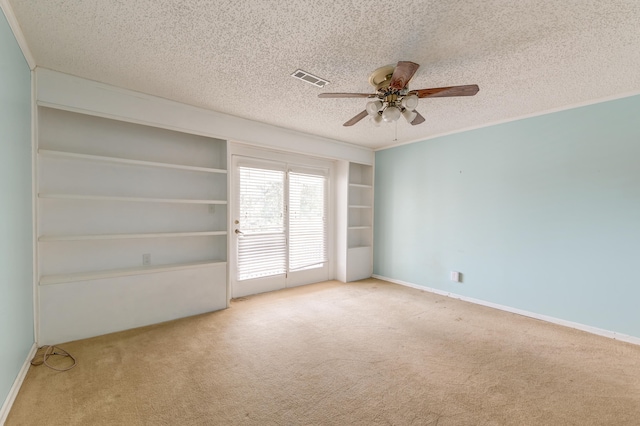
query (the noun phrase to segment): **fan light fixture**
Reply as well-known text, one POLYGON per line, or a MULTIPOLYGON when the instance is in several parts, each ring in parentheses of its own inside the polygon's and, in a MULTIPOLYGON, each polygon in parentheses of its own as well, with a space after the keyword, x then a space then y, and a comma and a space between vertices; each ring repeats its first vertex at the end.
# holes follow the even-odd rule
POLYGON ((406 96, 402 97, 401 105, 407 110, 413 111, 418 105, 419 97, 414 94, 406 96))
POLYGON ((411 124, 413 121, 417 116, 417 112, 413 110, 405 109, 402 113, 403 117, 405 118, 407 122, 411 124))
POLYGON ((383 102, 379 100, 368 102, 366 105, 366 112, 370 117, 371 121, 376 127, 380 125, 381 122, 393 122, 398 120, 402 115, 410 124, 417 116, 417 112, 414 110, 418 103, 418 97, 414 95, 405 96, 401 101, 399 106, 397 102, 383 102))
POLYGON ((378 115, 378 111, 383 108, 383 104, 381 101, 377 100, 376 101, 368 102, 366 105, 366 110, 368 114, 372 116, 376 116, 378 115))
POLYGON ((391 122, 396 121, 400 118, 401 114, 401 110, 394 106, 388 106, 382 113, 382 119, 386 122, 391 122))

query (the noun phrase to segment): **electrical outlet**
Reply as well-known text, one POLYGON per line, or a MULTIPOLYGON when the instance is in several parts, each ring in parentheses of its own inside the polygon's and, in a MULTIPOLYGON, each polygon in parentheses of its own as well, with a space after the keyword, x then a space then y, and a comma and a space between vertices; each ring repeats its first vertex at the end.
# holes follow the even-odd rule
POLYGON ((450 280, 456 282, 462 282, 462 273, 455 271, 451 271, 450 274, 450 280))
POLYGON ((146 266, 151 264, 151 256, 148 252, 147 254, 143 254, 142 259, 143 257, 143 265, 146 266))

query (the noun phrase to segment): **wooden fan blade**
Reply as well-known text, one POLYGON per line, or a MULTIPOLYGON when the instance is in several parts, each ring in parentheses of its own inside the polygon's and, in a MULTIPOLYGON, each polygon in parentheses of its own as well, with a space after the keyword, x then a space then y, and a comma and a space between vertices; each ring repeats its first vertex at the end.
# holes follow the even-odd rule
POLYGON ((444 97, 467 96, 473 96, 478 93, 479 89, 478 85, 464 85, 460 86, 456 86, 436 88, 432 88, 416 90, 410 91, 409 94, 416 94, 419 98, 434 97, 444 97))
POLYGON ((415 126, 416 125, 423 123, 425 120, 425 118, 418 112, 414 110, 414 113, 415 111, 417 115, 416 116, 412 122, 410 124, 415 126))
POLYGON ((364 110, 343 124, 343 126, 351 126, 355 124, 367 116, 368 114, 366 110, 364 110))
POLYGON ((376 94, 354 93, 322 93, 317 96, 320 98, 374 98, 378 96, 376 94))
POLYGON ((394 89, 401 90, 405 88, 419 67, 419 64, 407 61, 399 61, 394 71, 390 82, 389 87, 394 89))

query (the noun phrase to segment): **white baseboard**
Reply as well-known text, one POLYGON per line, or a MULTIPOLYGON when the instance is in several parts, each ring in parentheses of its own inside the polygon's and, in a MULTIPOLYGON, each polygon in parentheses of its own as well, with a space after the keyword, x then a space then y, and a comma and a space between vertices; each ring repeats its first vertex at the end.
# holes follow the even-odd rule
POLYGON ((7 397, 4 402, 0 411, 0 426, 4 425, 7 418, 10 410, 14 402, 20 388, 26 376, 28 370, 30 366, 31 361, 35 355, 37 350, 37 346, 35 342, 29 352, 24 363, 17 376, 11 388, 7 397))
POLYGON ((375 278, 415 289, 426 291, 440 295, 508 312, 560 325, 613 339, 630 343, 640 346, 640 338, 613 331, 606 330, 595 327, 569 321, 549 316, 523 310, 482 300, 456 294, 415 284, 374 274, 372 277, 375 278))

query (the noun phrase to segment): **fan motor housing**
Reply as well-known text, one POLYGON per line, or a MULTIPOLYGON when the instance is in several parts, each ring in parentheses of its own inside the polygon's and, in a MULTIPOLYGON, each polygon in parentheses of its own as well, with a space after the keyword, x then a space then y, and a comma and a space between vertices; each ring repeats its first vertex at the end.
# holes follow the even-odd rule
POLYGON ((369 84, 376 88, 378 90, 389 86, 395 67, 394 65, 388 65, 379 68, 372 72, 369 78, 369 84))

